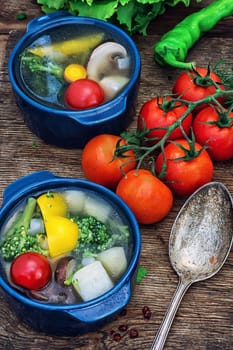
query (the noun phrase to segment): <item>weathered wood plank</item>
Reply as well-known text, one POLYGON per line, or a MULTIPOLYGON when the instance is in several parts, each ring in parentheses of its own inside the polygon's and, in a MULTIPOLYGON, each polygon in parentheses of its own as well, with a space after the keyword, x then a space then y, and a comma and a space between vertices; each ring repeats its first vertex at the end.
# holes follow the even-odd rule
MULTIPOLYGON (((5 300, 3 292, 0 290, 0 341, 2 349, 17 350, 61 349, 110 350, 121 349, 136 350, 150 348, 151 343, 169 304, 177 284, 177 277, 171 267, 168 256, 168 243, 170 229, 183 200, 176 199, 172 211, 164 221, 155 225, 141 226, 142 244, 141 264, 148 268, 148 274, 141 284, 136 286, 125 316, 120 316, 113 322, 97 332, 77 337, 56 337, 36 332, 20 322, 5 300), (127 334, 123 335, 121 342, 117 343, 110 336, 111 329, 117 330, 120 324, 125 324, 130 328, 136 328, 139 332, 139 337, 131 340, 127 334), (144 320, 141 311, 144 305, 148 305, 152 311, 152 318, 148 321, 144 320)), ((10 51, 18 39, 24 32, 28 20, 42 14, 35 1, 11 0, 2 4, 0 16, 0 36, 1 64, 0 81, 1 85, 0 106, 0 203, 3 198, 3 190, 10 182, 33 171, 47 169, 61 176, 78 177, 84 178, 80 161, 81 151, 62 149, 50 145, 46 145, 29 131, 16 105, 7 74, 7 63, 10 51), (17 12, 26 12, 28 16, 27 21, 16 21, 17 12), (32 147, 34 143, 38 144, 36 148, 32 147)), ((233 254, 231 251, 229 258, 221 271, 210 280, 193 285, 183 299, 165 346, 166 350, 182 349, 197 350, 229 350, 233 348, 233 293, 232 276, 233 254)), ((192 9, 181 6, 168 10, 167 14, 151 23, 148 37, 135 36, 134 39, 140 51, 142 59, 142 72, 137 111, 145 101, 156 95, 170 92, 172 82, 179 72, 175 70, 162 68, 156 65, 153 60, 153 46, 160 36, 192 10, 203 6, 195 3, 192 9)), ((232 61, 233 28, 232 17, 221 22, 210 32, 201 39, 189 53, 188 59, 197 61, 199 65, 206 65, 207 61, 213 63, 224 57, 232 61)), ((233 161, 216 164, 214 178, 224 182, 233 195, 233 161)), ((136 115, 131 127, 136 127, 136 115)), ((202 4, 212 2, 208 0, 202 4)))

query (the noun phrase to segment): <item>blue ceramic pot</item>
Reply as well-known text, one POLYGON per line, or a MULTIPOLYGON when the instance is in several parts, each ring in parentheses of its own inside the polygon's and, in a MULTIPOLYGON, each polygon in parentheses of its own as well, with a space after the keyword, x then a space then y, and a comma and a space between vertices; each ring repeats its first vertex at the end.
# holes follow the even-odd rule
POLYGON ((85 180, 59 177, 47 171, 40 171, 28 175, 17 180, 6 188, 3 199, 3 203, 0 212, 0 228, 2 227, 11 213, 23 199, 46 191, 64 189, 74 188, 92 191, 97 195, 111 203, 115 206, 129 228, 133 243, 131 257, 127 270, 114 287, 103 295, 90 301, 66 305, 52 304, 48 304, 28 298, 10 285, 7 280, 2 264, 0 267, 0 286, 4 292, 12 311, 17 313, 21 320, 25 322, 37 330, 51 334, 64 335, 76 335, 95 330, 112 320, 114 316, 120 312, 129 302, 132 295, 132 291, 135 281, 135 275, 140 255, 141 241, 139 228, 136 220, 130 209, 124 203, 120 198, 111 191, 101 186, 85 180))
POLYGON ((56 12, 34 19, 28 23, 27 30, 23 37, 17 43, 10 56, 8 66, 9 78, 16 97, 16 101, 21 111, 25 121, 32 132, 47 143, 56 145, 62 147, 67 147, 82 148, 90 138, 101 133, 109 133, 118 134, 129 125, 135 115, 135 107, 140 76, 141 68, 141 59, 137 48, 133 40, 121 29, 107 22, 91 18, 73 16, 65 12, 56 12), (109 37, 111 37, 126 48, 131 58, 130 67, 131 70, 130 81, 116 97, 109 101, 97 107, 84 110, 76 110, 53 108, 42 103, 31 95, 20 77, 20 56, 25 48, 51 31, 66 27, 67 26, 77 26, 77 31, 84 30, 85 34, 85 27, 92 26, 109 33, 109 37))

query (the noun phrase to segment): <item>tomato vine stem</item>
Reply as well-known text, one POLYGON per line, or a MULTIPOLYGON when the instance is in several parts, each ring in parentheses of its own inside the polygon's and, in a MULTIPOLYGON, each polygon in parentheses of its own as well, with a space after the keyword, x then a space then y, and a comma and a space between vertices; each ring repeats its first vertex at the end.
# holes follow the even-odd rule
MULTIPOLYGON (((212 106, 214 105, 222 108, 222 112, 224 110, 222 105, 218 101, 218 97, 224 97, 233 96, 233 90, 224 90, 220 89, 217 83, 213 82, 216 89, 215 93, 197 101, 190 102, 179 97, 171 96, 173 102, 179 102, 187 106, 186 110, 179 119, 178 119, 171 125, 165 128, 166 131, 163 137, 154 144, 150 145, 147 145, 147 140, 146 135, 152 130, 157 128, 149 129, 144 128, 144 129, 140 131, 137 129, 133 131, 127 130, 121 133, 121 137, 125 139, 127 143, 123 145, 118 144, 116 148, 114 157, 124 157, 125 152, 132 150, 135 152, 137 163, 136 169, 141 168, 144 162, 148 157, 152 157, 152 164, 156 152, 161 151, 163 154, 164 160, 164 164, 160 173, 157 177, 162 177, 166 170, 166 160, 164 154, 164 150, 165 146, 169 140, 169 137, 174 130, 179 127, 183 135, 187 140, 189 144, 190 149, 185 151, 187 160, 193 158, 197 157, 199 153, 206 149, 206 145, 202 147, 201 151, 192 154, 192 150, 194 149, 195 138, 191 128, 191 138, 186 134, 182 127, 182 123, 185 118, 191 113, 193 113, 194 109, 199 106, 205 104, 212 106)), ((227 109, 231 111, 233 108, 233 104, 227 109)), ((155 172, 153 165, 151 171, 155 172)), ((186 158, 184 156, 183 160, 186 158)))

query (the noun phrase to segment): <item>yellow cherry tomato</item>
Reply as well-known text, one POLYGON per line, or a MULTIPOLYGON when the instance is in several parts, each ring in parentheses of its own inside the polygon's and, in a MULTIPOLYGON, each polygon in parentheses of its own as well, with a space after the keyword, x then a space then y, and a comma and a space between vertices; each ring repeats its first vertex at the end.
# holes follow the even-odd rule
POLYGON ((69 83, 71 83, 77 80, 86 78, 87 74, 85 67, 79 64, 70 64, 65 68, 64 73, 64 79, 69 83))
POLYGON ((69 219, 61 216, 52 216, 45 222, 45 226, 48 242, 49 253, 52 258, 67 253, 71 251, 76 247, 78 238, 78 225, 73 222, 69 219))
POLYGON ((43 194, 37 198, 37 203, 41 211, 43 218, 45 221, 51 216, 66 216, 67 212, 67 204, 65 199, 63 195, 59 193, 55 192, 48 192, 43 194))

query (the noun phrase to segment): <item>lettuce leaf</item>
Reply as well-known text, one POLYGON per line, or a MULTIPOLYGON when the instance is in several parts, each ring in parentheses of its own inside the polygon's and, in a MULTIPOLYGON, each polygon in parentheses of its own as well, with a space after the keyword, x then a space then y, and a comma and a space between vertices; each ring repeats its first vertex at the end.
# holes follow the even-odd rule
MULTIPOLYGON (((166 6, 175 6, 179 3, 183 3, 187 8, 190 4, 190 0, 108 0, 36 0, 39 5, 41 5, 41 10, 45 13, 50 13, 59 10, 67 11, 78 16, 83 16, 92 17, 118 24, 130 34, 138 33, 143 35, 147 35, 147 30, 149 23, 159 15, 163 14, 166 10, 166 6)), ((196 2, 200 2, 203 0, 196 0, 196 2)))

